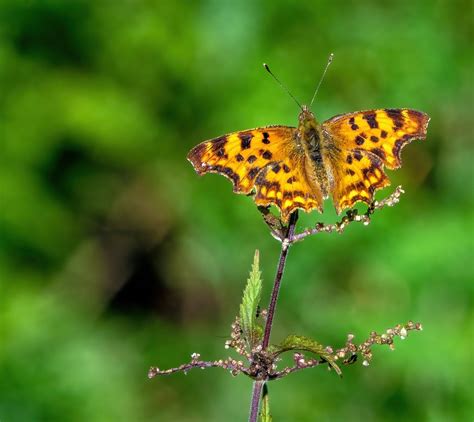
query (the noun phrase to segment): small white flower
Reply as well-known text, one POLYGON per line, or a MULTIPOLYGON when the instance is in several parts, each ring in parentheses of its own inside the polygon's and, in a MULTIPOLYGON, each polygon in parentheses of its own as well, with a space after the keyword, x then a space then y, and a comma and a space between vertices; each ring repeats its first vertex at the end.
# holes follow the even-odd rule
POLYGON ((407 331, 405 327, 403 327, 400 331, 400 337, 403 341, 407 336, 407 331))

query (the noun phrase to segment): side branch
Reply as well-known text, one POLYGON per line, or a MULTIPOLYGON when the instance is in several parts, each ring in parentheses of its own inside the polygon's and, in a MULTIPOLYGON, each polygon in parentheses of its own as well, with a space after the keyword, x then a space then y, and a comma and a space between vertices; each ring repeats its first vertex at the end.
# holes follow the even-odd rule
MULTIPOLYGON (((324 349, 324 356, 307 358, 295 345, 293 356, 294 365, 280 369, 276 368, 280 353, 276 353, 270 349, 257 351, 252 359, 245 363, 239 360, 228 358, 224 360, 208 361, 202 361, 199 354, 195 353, 191 354, 191 361, 178 367, 162 370, 156 367, 151 367, 148 373, 149 379, 159 375, 168 375, 179 372, 187 373, 190 369, 218 367, 230 371, 233 376, 241 374, 247 375, 255 381, 254 386, 251 409, 254 409, 256 397, 260 400, 263 385, 268 380, 280 379, 294 372, 332 362, 344 365, 351 365, 362 359, 362 366, 369 366, 373 356, 372 347, 379 345, 384 345, 394 350, 394 341, 397 336, 402 340, 406 339, 411 331, 422 331, 422 323, 409 321, 405 324, 398 324, 381 334, 374 331, 361 343, 354 344, 354 334, 348 334, 345 345, 337 349, 327 345, 324 349), (264 373, 266 378, 261 378, 264 373)), ((236 348, 234 343, 226 343, 226 347, 236 348)), ((329 366, 333 368, 334 364, 329 366)))
MULTIPOLYGON (((328 345, 325 349, 328 354, 327 359, 321 358, 307 358, 301 353, 297 352, 293 354, 294 366, 286 367, 271 374, 270 379, 278 379, 298 371, 328 363, 328 359, 343 365, 351 365, 357 362, 362 357, 362 365, 368 367, 373 357, 372 347, 375 345, 387 345, 391 350, 395 350, 394 341, 395 337, 399 337, 402 340, 406 339, 409 331, 421 331, 423 328, 421 323, 409 321, 407 324, 398 324, 394 327, 388 329, 382 334, 372 331, 367 339, 358 345, 354 343, 354 334, 348 334, 345 346, 338 349, 337 350, 328 345)), ((328 367, 333 368, 334 364, 328 367)))
POLYGON ((251 376, 250 372, 243 362, 230 358, 211 361, 204 361, 200 360, 200 354, 194 352, 191 356, 191 362, 178 366, 178 367, 162 370, 157 367, 151 367, 148 372, 148 378, 153 378, 158 375, 168 375, 179 372, 187 373, 189 370, 199 368, 203 369, 215 367, 219 367, 230 371, 234 376, 242 373, 246 375, 251 376))

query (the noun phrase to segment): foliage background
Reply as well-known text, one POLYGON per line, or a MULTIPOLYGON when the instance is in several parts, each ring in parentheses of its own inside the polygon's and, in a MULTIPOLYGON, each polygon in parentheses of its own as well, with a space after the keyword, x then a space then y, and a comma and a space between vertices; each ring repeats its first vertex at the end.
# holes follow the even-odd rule
MULTIPOLYGON (((265 60, 299 99, 308 101, 330 52, 336 56, 313 108, 320 121, 343 112, 378 107, 410 107, 428 112, 432 116, 427 143, 416 142, 404 151, 404 169, 391 174, 393 185, 402 183, 407 192, 399 206, 378 213, 369 227, 351 226, 344 235, 319 235, 292 248, 275 322, 274 341, 291 332, 313 336, 324 344, 341 345, 349 331, 361 340, 373 329, 380 330, 411 319, 423 322, 425 330, 397 343, 395 353, 381 347, 369 369, 359 365, 346 369, 342 380, 319 367, 270 385, 272 412, 276 420, 446 421, 472 419, 472 168, 472 3, 465 1, 302 1, 264 0, 175 2, 126 0, 115 2, 87 0, 3 0, 0 7, 0 179, 1 183, 0 326, 0 419, 7 421, 45 420, 98 421, 114 420, 207 421, 246 419, 252 381, 217 370, 199 371, 149 381, 146 376, 148 366, 170 367, 188 360, 192 351, 210 359, 225 356, 223 345, 234 317, 255 248, 260 248, 267 298, 279 250, 249 198, 233 195, 228 181, 215 175, 198 178, 184 156, 195 143, 230 131, 269 124, 296 124, 297 108, 260 67, 265 60)), ((331 205, 327 202, 324 222, 335 219, 331 205)), ((309 225, 321 217, 313 213, 302 220, 309 225)))

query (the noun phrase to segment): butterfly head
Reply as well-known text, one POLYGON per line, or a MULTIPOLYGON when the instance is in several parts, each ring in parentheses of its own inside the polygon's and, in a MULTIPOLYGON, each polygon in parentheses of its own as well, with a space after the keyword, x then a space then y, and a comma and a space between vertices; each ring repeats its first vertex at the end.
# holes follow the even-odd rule
POLYGON ((299 115, 299 126, 305 128, 305 129, 309 129, 313 127, 318 124, 318 123, 314 115, 310 110, 308 106, 304 105, 303 105, 301 109, 301 111, 299 115))

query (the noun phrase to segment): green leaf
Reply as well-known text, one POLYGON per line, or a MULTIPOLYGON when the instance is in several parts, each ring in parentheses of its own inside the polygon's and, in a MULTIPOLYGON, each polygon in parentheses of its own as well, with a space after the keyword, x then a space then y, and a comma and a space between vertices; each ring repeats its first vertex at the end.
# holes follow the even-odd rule
POLYGON ((279 350, 278 354, 286 351, 293 350, 303 350, 312 352, 317 354, 321 354, 325 353, 324 347, 313 339, 303 336, 293 335, 289 335, 284 339, 280 345, 276 346, 279 350))
POLYGON ((240 322, 244 337, 249 345, 251 350, 261 339, 263 329, 257 322, 256 313, 261 298, 262 284, 261 273, 259 269, 259 251, 256 249, 252 268, 243 293, 242 303, 240 306, 240 322))
POLYGON ((270 413, 269 400, 268 389, 267 384, 264 384, 263 389, 261 406, 260 417, 260 422, 272 422, 272 417, 270 413))
POLYGON ((342 376, 342 372, 337 364, 331 354, 326 351, 325 347, 320 344, 316 341, 310 338, 304 336, 292 335, 288 335, 283 341, 283 342, 276 346, 273 345, 270 350, 275 356, 277 356, 287 351, 305 351, 313 353, 320 356, 322 358, 330 365, 339 376, 342 376))

